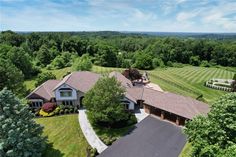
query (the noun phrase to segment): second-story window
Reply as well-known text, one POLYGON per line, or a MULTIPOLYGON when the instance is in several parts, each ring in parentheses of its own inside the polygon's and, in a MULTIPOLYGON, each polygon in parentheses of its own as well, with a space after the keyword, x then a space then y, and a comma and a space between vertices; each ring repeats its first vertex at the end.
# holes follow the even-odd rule
POLYGON ((60 96, 63 97, 71 97, 72 95, 72 90, 70 89, 60 89, 60 96))

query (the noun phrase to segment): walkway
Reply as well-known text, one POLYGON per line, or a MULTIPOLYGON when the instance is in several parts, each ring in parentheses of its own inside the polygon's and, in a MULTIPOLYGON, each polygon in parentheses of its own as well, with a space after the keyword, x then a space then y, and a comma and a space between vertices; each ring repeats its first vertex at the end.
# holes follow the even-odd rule
POLYGON ((135 113, 134 113, 137 119, 137 121, 138 123, 148 116, 150 114, 148 114, 143 110, 145 109, 138 109, 140 110, 136 110, 135 113))
POLYGON ((79 116, 78 116, 81 129, 85 137, 90 145, 94 148, 96 148, 99 153, 100 153, 106 149, 107 147, 99 138, 96 134, 89 122, 87 118, 87 116, 85 112, 87 110, 83 109, 80 109, 79 112, 79 116))
POLYGON ((182 132, 182 128, 168 122, 163 121, 152 116, 148 116, 143 120, 139 123, 136 124, 136 128, 128 134, 126 136, 122 137, 116 141, 109 147, 97 157, 178 157, 186 142, 186 136, 182 132))

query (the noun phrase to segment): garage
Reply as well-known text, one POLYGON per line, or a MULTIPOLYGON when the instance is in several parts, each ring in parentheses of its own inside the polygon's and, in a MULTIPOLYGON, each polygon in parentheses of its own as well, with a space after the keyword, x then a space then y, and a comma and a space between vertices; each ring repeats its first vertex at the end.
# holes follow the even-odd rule
POLYGON ((188 120, 188 119, 178 115, 172 113, 167 111, 165 111, 156 107, 151 106, 147 104, 143 104, 145 112, 149 114, 151 114, 160 118, 163 119, 167 120, 176 124, 179 125, 183 126, 184 125, 186 120, 188 120))

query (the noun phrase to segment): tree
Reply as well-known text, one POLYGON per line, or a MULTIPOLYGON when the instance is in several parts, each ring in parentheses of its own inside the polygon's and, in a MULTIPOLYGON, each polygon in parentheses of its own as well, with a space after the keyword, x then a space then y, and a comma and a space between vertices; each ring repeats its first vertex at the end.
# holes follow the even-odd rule
POLYGON ((40 85, 46 81, 52 79, 56 79, 56 76, 50 72, 44 72, 42 73, 41 73, 37 76, 35 86, 39 86, 40 85))
POLYGON ((134 66, 139 69, 148 70, 153 69, 152 58, 153 57, 149 54, 142 52, 138 52, 135 56, 135 61, 134 66))
POLYGON ((129 117, 129 115, 125 110, 124 106, 121 103, 121 101, 124 97, 124 89, 122 88, 120 83, 113 77, 109 78, 110 77, 104 77, 99 79, 91 90, 86 93, 83 102, 86 107, 88 111, 89 117, 91 117, 92 122, 103 126, 114 127, 119 123, 120 124, 125 124, 129 117))
POLYGON ((13 47, 8 53, 7 55, 8 57, 17 68, 21 70, 25 77, 26 78, 30 78, 31 75, 33 70, 33 65, 31 61, 31 59, 28 53, 24 51, 24 49, 20 47, 13 47))
POLYGON ((122 72, 122 73, 124 76, 132 81, 135 80, 142 79, 142 74, 140 74, 140 73, 137 69, 131 68, 129 69, 127 69, 122 72))
POLYGON ((51 67, 52 65, 53 69, 60 69, 65 67, 65 62, 62 56, 58 55, 60 56, 58 56, 54 59, 50 65, 51 67))
POLYGON ((36 57, 41 65, 44 66, 45 66, 51 62, 51 55, 49 50, 47 46, 46 45, 42 45, 37 53, 37 57, 36 57))
POLYGON ((99 45, 98 51, 95 55, 94 63, 97 65, 109 67, 115 67, 116 65, 117 58, 115 50, 113 47, 105 45, 99 45))
POLYGON ((236 122, 235 124, 236 118, 236 93, 231 93, 223 96, 211 106, 211 110, 206 117, 202 116, 198 116, 191 121, 187 122, 186 127, 184 131, 187 136, 193 147, 193 156, 200 157, 216 157, 220 156, 221 152, 223 152, 232 147, 236 147, 236 122))
POLYGON ((200 64, 200 57, 198 56, 194 56, 190 57, 190 64, 194 66, 199 66, 200 64))
POLYGON ((85 54, 75 60, 72 66, 74 70, 79 71, 77 70, 82 71, 90 71, 92 68, 92 63, 88 54, 85 54))
POLYGON ((43 131, 43 128, 33 120, 33 116, 26 104, 24 104, 17 98, 15 96, 12 92, 4 88, 0 93, 0 127, 1 125, 0 134, 0 157, 12 157, 16 156, 23 157, 41 157, 42 153, 45 148, 46 140, 42 135, 43 131))
POLYGON ((163 63, 162 59, 158 58, 154 58, 152 61, 152 63, 154 68, 159 67, 163 67, 164 65, 164 61, 163 63))
POLYGON ((16 46, 20 46, 25 40, 24 36, 16 33, 12 31, 8 31, 10 30, 1 32, 0 37, 0 43, 9 44, 7 45, 16 46))
POLYGON ((0 90, 1 90, 5 87, 6 87, 11 90, 16 94, 21 96, 23 95, 25 91, 25 87, 23 85, 24 76, 20 70, 9 60, 0 58, 0 90))

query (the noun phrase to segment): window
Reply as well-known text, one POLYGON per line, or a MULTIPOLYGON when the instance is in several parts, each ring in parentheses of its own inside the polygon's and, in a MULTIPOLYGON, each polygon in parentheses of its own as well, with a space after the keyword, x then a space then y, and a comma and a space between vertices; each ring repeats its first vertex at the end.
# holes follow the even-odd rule
POLYGON ((73 102, 71 101, 62 101, 62 104, 67 106, 71 105, 69 106, 73 106, 73 102))
POLYGON ((126 100, 123 100, 121 101, 124 106, 126 110, 129 110, 129 106, 130 102, 126 100))
POLYGON ((63 97, 71 97, 72 95, 72 91, 60 91, 60 96, 63 97))
POLYGON ((41 107, 43 103, 42 101, 34 101, 36 102, 32 102, 32 107, 41 107))

